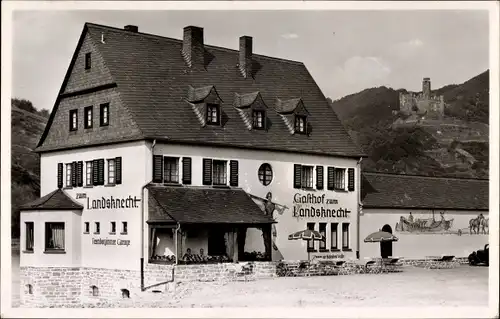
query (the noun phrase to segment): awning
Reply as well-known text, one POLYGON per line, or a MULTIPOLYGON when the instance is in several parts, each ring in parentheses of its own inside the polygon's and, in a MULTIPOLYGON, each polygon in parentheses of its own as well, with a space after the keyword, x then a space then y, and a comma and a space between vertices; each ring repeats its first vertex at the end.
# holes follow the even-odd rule
POLYGON ((82 210, 83 206, 77 202, 69 195, 61 189, 57 189, 52 192, 42 197, 24 205, 20 206, 20 210, 82 210))
POLYGON ((276 222, 270 216, 265 214, 243 189, 225 188, 194 187, 176 186, 157 186, 151 185, 147 187, 149 192, 148 199, 148 210, 149 214, 148 223, 169 222, 183 223, 185 224, 189 223, 193 224, 197 223, 232 224, 268 224, 276 222))

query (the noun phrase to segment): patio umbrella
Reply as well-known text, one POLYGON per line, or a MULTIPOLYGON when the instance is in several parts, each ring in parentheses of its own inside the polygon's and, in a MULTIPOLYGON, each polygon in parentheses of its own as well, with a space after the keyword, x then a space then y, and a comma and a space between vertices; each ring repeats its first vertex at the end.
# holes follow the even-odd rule
MULTIPOLYGON (((288 237, 289 240, 300 240, 298 239, 307 240, 313 240, 324 241, 325 237, 320 233, 319 232, 314 230, 307 229, 305 230, 300 231, 290 234, 288 237)), ((308 250, 308 260, 310 260, 310 253, 308 250)))
POLYGON ((381 230, 368 235, 364 240, 364 242, 379 243, 381 243, 381 256, 383 259, 385 254, 382 246, 386 244, 382 244, 383 243, 393 242, 398 241, 398 238, 392 234, 388 232, 382 231, 381 230))
POLYGON ((384 231, 377 231, 367 236, 364 240, 364 242, 381 242, 398 241, 398 238, 392 234, 384 231))

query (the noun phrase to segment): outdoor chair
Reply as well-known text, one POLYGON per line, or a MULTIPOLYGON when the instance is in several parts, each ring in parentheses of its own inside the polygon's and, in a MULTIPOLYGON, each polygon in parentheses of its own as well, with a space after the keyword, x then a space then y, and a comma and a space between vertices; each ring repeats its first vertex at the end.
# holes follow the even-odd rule
POLYGON ((339 275, 348 275, 349 273, 348 269, 344 260, 340 261, 338 261, 335 263, 335 267, 337 270, 339 275))
POLYGON ((370 274, 376 274, 380 273, 381 270, 380 267, 375 260, 366 258, 364 259, 367 260, 365 264, 365 273, 370 274))
POLYGON ((240 270, 234 273, 237 278, 243 278, 244 282, 254 279, 254 273, 253 269, 254 267, 253 263, 247 263, 249 264, 244 264, 242 265, 240 270))
POLYGON ((384 271, 387 272, 397 272, 399 264, 398 263, 400 259, 399 257, 390 257, 383 260, 384 267, 384 271))

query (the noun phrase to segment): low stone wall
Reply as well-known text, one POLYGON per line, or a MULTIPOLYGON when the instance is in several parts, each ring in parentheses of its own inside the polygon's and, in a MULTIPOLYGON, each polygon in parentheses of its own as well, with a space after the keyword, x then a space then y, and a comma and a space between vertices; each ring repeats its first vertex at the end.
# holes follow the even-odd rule
POLYGON ((20 270, 20 300, 22 304, 34 306, 51 305, 58 306, 68 304, 76 304, 80 302, 82 286, 82 282, 79 268, 57 267, 22 267, 20 270))
MULTIPOLYGON (((20 271, 21 281, 21 306, 37 307, 60 306, 82 303, 95 303, 123 299, 124 289, 132 299, 141 293, 140 280, 140 271, 122 270, 83 267, 79 268, 49 267, 21 267, 20 271), (32 285, 30 294, 28 285, 32 285)), ((149 290, 165 290, 167 285, 172 282, 213 281, 231 281, 243 278, 269 278, 276 277, 276 267, 274 262, 252 262, 248 263, 231 263, 188 265, 179 265, 145 264, 144 279, 145 288, 149 290)))

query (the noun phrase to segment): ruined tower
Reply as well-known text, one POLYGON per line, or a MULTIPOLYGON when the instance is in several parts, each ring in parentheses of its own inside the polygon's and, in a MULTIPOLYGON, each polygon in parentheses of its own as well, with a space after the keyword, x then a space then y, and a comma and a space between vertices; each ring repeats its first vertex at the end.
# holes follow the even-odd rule
POLYGON ((401 93, 399 97, 400 103, 400 112, 406 115, 416 115, 431 119, 442 119, 444 115, 444 98, 441 94, 440 96, 432 95, 431 90, 431 81, 429 77, 424 77, 422 83, 422 92, 420 93, 408 92, 407 94, 401 93))
POLYGON ((427 100, 429 100, 431 96, 431 83, 430 78, 426 77, 424 78, 423 79, 422 86, 423 98, 427 100))

